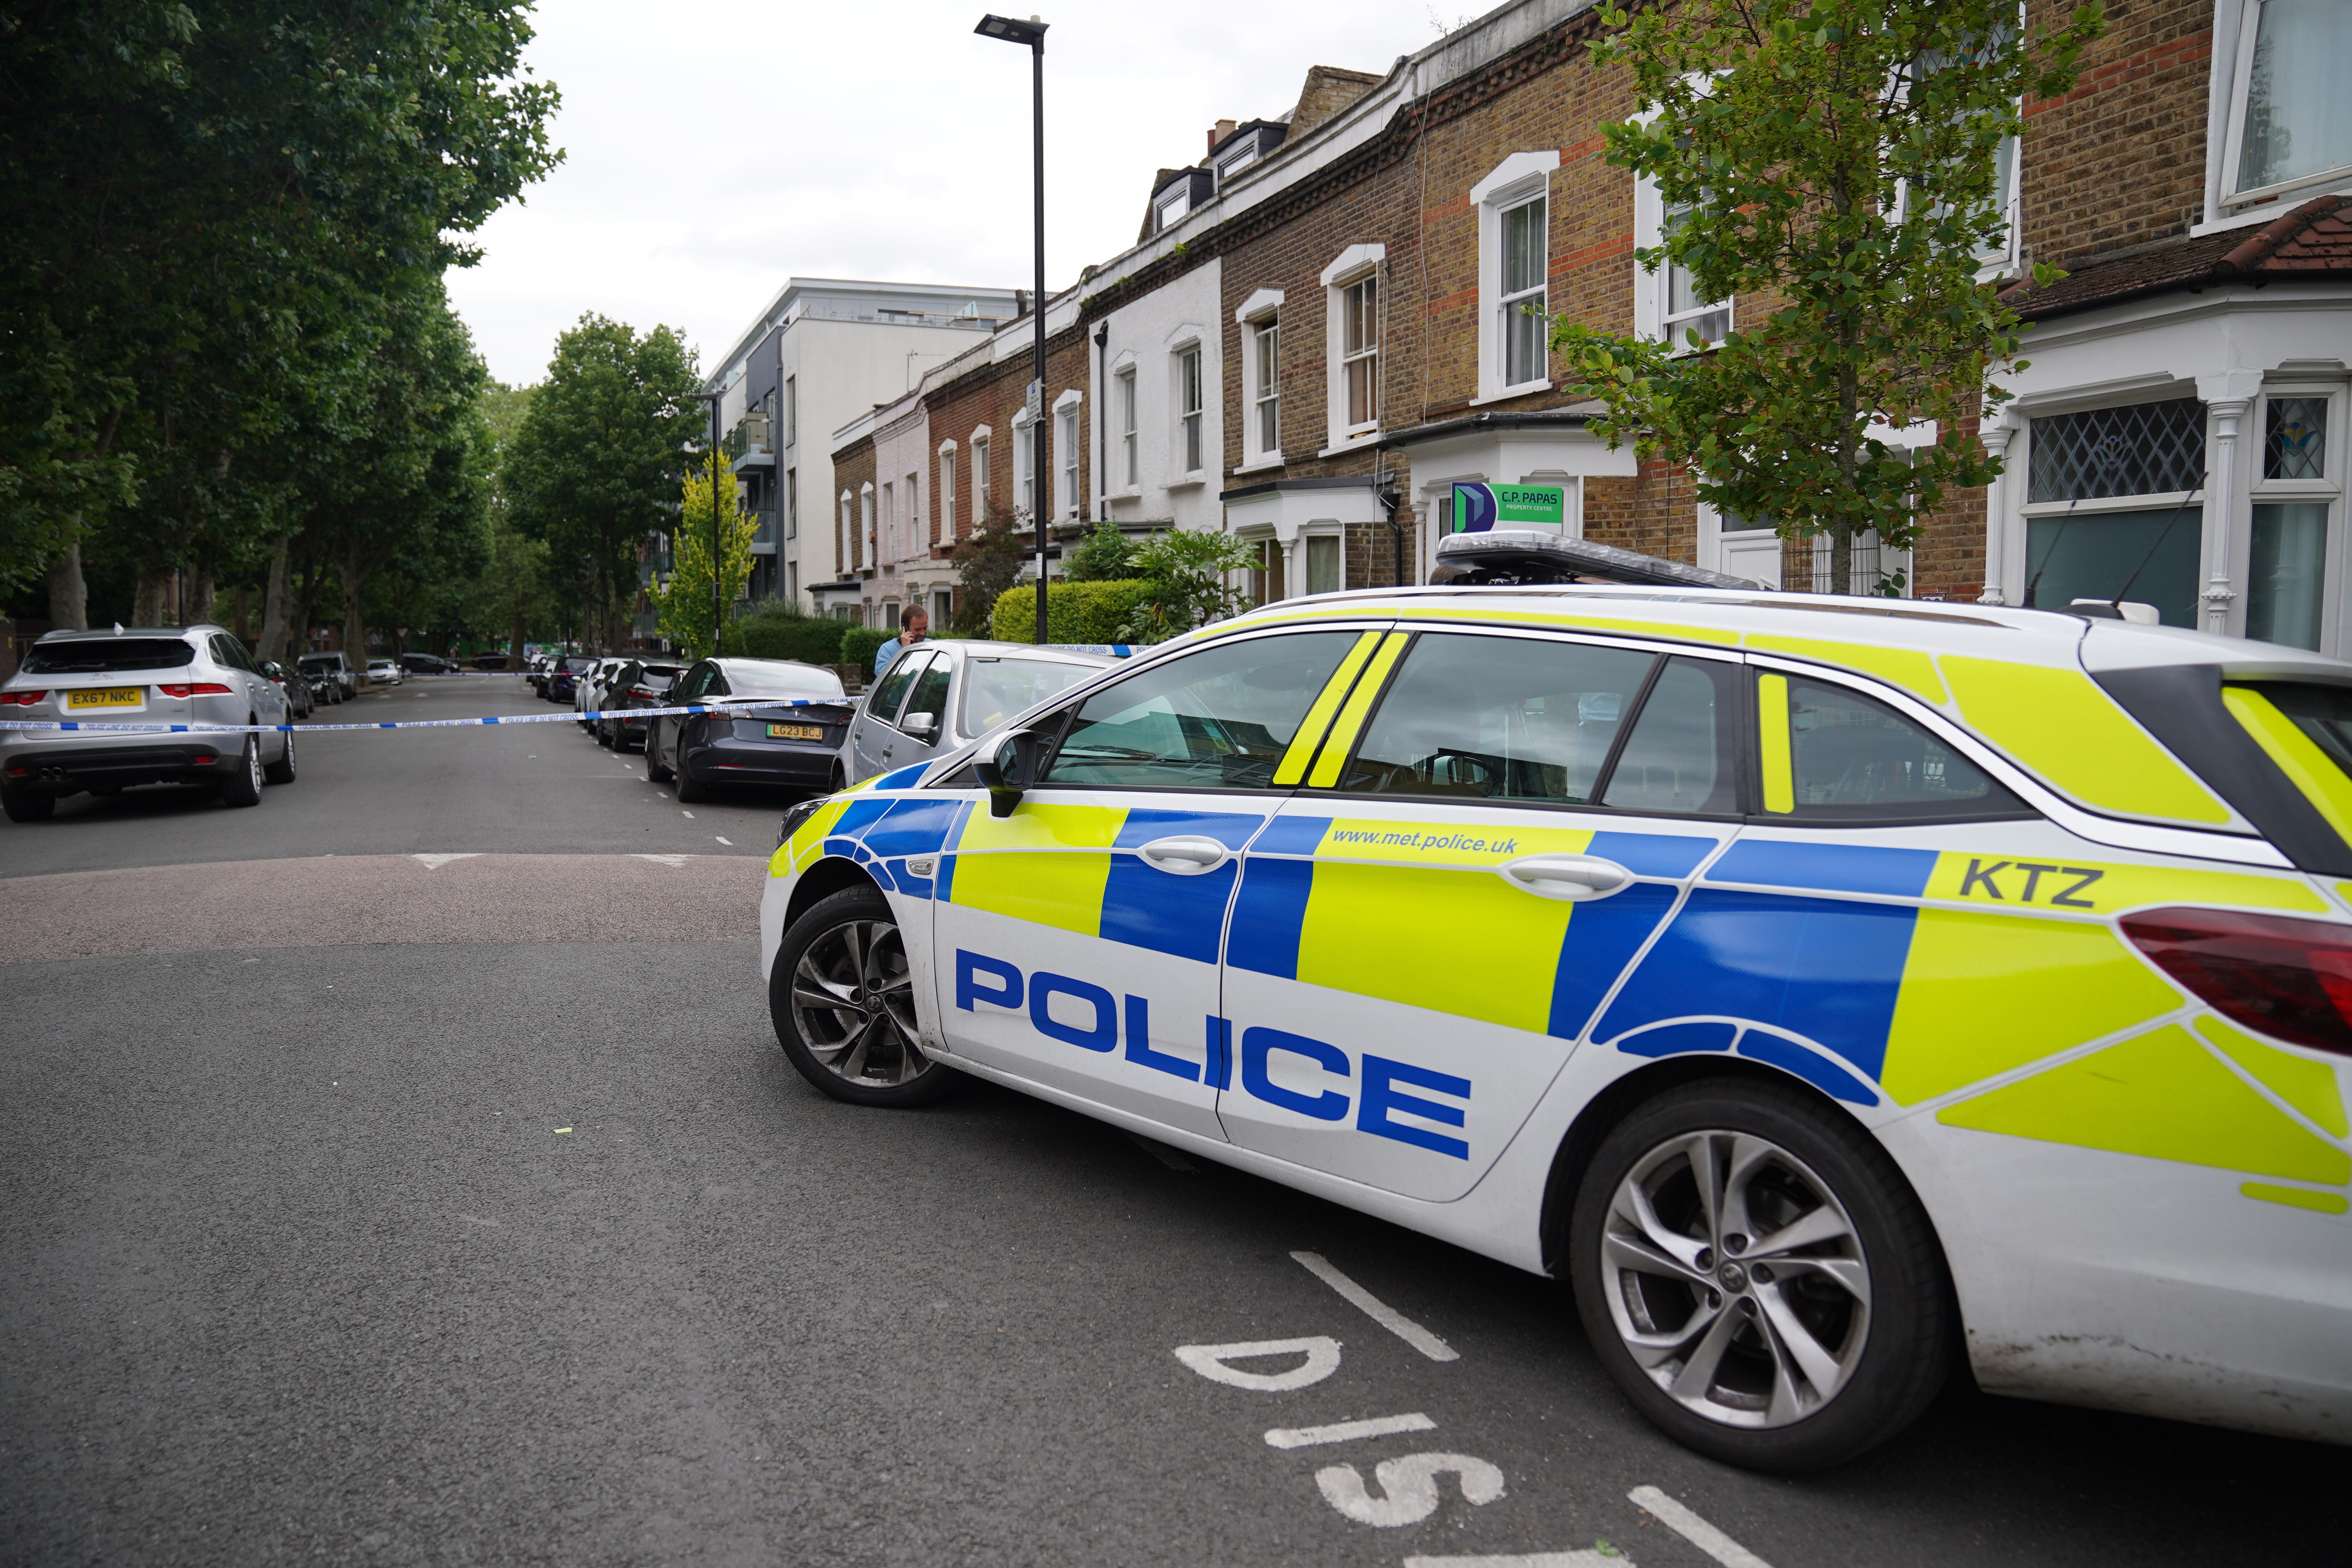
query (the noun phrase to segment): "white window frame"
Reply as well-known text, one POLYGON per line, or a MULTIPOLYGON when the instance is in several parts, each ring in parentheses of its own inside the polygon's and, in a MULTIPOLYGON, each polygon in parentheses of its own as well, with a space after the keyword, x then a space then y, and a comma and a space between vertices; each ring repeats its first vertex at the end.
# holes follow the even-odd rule
POLYGON ((783 438, 781 444, 783 447, 793 447, 797 442, 797 390, 795 375, 786 375, 783 380, 782 408, 783 438))
POLYGON ((1512 383, 1507 377, 1507 316, 1515 307, 1532 299, 1549 315, 1549 232, 1555 213, 1550 201, 1550 179, 1560 160, 1557 150, 1514 153, 1472 187, 1470 195, 1478 214, 1480 327, 1478 394, 1474 404, 1549 390, 1548 347, 1543 374, 1512 383), (1544 260, 1537 287, 1506 300, 1502 291, 1507 215, 1538 199, 1546 202, 1544 260))
POLYGON ((1154 232, 1163 231, 1181 220, 1191 211, 1191 184, 1189 179, 1172 183, 1165 194, 1154 201, 1154 232))
POLYGON ((988 488, 988 458, 990 447, 995 443, 996 431, 987 425, 976 425, 971 427, 971 526, 985 529, 988 525, 988 502, 992 492, 988 488))
POLYGON ((1055 438, 1063 445, 1057 469, 1057 515, 1067 520, 1083 516, 1084 480, 1080 467, 1084 452, 1081 426, 1084 395, 1078 389, 1066 389, 1055 400, 1055 438))
POLYGON ((2231 608, 2238 635, 2246 635, 2252 597, 2252 535, 2254 509, 2268 504, 2312 503, 2326 506, 2319 653, 2340 658, 2352 644, 2352 629, 2346 626, 2346 494, 2347 407, 2352 396, 2342 381, 2281 381, 2264 384, 2261 395, 2252 401, 2239 437, 2248 495, 2243 508, 2232 504, 2230 559, 2242 563, 2242 597, 2231 608), (2265 478, 2270 402, 2297 397, 2326 400, 2323 430, 2323 478, 2316 479, 2275 479, 2265 478))
POLYGON ((2208 169, 2208 223, 2251 217, 2326 191, 2352 188, 2352 163, 2242 193, 2234 189, 2242 153, 2248 94, 2263 0, 2219 0, 2214 23, 2212 124, 2221 134, 2209 138, 2209 158, 2218 154, 2218 166, 2208 169))
POLYGON ((952 438, 941 442, 935 452, 940 471, 934 489, 934 542, 952 542, 955 538, 955 503, 958 455, 957 445, 952 438))
POLYGON ((901 555, 916 553, 918 541, 923 542, 924 549, 928 551, 929 536, 925 524, 921 500, 922 495, 919 470, 907 472, 903 481, 903 525, 899 543, 901 555))
POLYGON ((1352 245, 1322 271, 1320 280, 1327 295, 1327 411, 1328 444, 1323 455, 1377 438, 1381 429, 1381 359, 1385 352, 1385 315, 1388 300, 1384 244, 1352 245), (1344 350, 1344 326, 1347 292, 1369 279, 1375 284, 1376 340, 1370 350, 1349 356, 1344 350), (1369 421, 1350 423, 1347 416, 1347 363, 1370 358, 1374 417, 1369 421))
POLYGON ((859 530, 856 540, 860 565, 871 567, 876 564, 875 552, 876 503, 875 486, 869 481, 862 484, 859 493, 858 521, 859 530))
POLYGON ((1280 332, 1284 291, 1262 287, 1252 293, 1235 311, 1243 364, 1243 461, 1236 472, 1278 466, 1286 461, 1281 448, 1280 402, 1280 332), (1261 332, 1276 333, 1275 365, 1271 386, 1267 384, 1266 368, 1261 362, 1261 332), (1270 447, 1264 440, 1263 410, 1270 401, 1275 407, 1276 440, 1270 447))
POLYGON ((877 565, 884 560, 895 560, 899 552, 898 523, 895 481, 885 481, 879 486, 878 523, 877 537, 876 561, 877 565))
POLYGON ((1110 487, 1115 494, 1129 495, 1140 492, 1139 442, 1139 393, 1138 369, 1133 353, 1126 353, 1116 362, 1112 377, 1118 392, 1120 425, 1119 471, 1117 483, 1110 487))
POLYGON ((1176 476, 1171 484, 1202 482, 1213 459, 1207 411, 1212 401, 1209 358, 1205 351, 1205 334, 1193 326, 1180 329, 1169 345, 1170 471, 1176 476), (1197 395, 1197 405, 1187 407, 1188 395, 1197 395), (1192 385, 1187 385, 1187 366, 1192 366, 1192 385))
POLYGON ((784 538, 791 539, 797 538, 797 467, 786 468, 783 501, 784 520, 784 538))

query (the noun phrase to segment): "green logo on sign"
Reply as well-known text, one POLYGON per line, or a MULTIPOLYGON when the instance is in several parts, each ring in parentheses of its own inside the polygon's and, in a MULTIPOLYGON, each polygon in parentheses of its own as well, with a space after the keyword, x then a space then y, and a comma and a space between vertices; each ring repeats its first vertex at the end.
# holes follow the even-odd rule
POLYGON ((1532 525, 1559 529, 1564 526, 1564 488, 1559 485, 1456 483, 1453 487, 1452 532, 1479 532, 1500 527, 1532 525))

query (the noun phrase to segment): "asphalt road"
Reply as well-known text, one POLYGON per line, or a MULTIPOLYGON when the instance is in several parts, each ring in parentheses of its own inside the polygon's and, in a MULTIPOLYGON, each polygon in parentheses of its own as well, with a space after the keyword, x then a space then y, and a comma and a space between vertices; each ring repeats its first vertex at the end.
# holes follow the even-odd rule
MULTIPOLYGON (((1642 1568, 1709 1568, 1714 1557, 1627 1495, 1654 1487, 1772 1568, 1822 1564, 2147 1564, 2340 1561, 2344 1451, 1952 1392, 1904 1439, 1826 1477, 1767 1480, 1694 1458, 1660 1438, 1620 1401, 1581 1342, 1562 1289, 985 1085, 914 1114, 857 1110, 818 1097, 781 1059, 754 971, 752 913, 780 798, 678 810, 611 754, 562 726, 312 737, 298 780, 247 812, 137 793, 0 832, 0 1563, 1376 1564, 1611 1549, 1642 1568), (1494 1467, 1502 1494, 1474 1507, 1451 1476, 1425 1521, 1389 1529, 1355 1522, 1328 1501, 1318 1471, 1434 1451, 1494 1467), (1291 1393, 1234 1388, 1195 1373, 1176 1349, 1323 1336, 1340 1344, 1338 1370, 1291 1393), (1311 1273, 1294 1255, 1311 1253, 1459 1353, 1434 1361, 1311 1273), (1411 1415, 1425 1428, 1343 1443, 1277 1447, 1268 1432, 1411 1415)), ((534 709, 471 682, 330 710, 321 718, 534 709)))

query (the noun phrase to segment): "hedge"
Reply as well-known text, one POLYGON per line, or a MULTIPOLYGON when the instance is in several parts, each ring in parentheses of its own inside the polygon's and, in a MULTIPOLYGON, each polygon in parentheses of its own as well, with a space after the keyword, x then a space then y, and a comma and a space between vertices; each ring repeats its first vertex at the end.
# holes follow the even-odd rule
POLYGON ((850 626, 842 634, 836 652, 837 662, 855 666, 866 679, 872 678, 875 655, 883 644, 897 636, 897 631, 850 626))
POLYGON ((728 652, 747 657, 795 659, 824 666, 842 661, 845 623, 836 620, 764 609, 744 616, 728 627, 725 639, 728 652))
MULTIPOLYGON (((1146 579, 1051 583, 1048 597, 1048 641, 1065 644, 1108 644, 1121 641, 1118 634, 1148 595, 1151 585, 1146 579)), ((1026 584, 1008 589, 995 601, 992 627, 997 639, 1024 643, 1035 640, 1035 589, 1026 584)))

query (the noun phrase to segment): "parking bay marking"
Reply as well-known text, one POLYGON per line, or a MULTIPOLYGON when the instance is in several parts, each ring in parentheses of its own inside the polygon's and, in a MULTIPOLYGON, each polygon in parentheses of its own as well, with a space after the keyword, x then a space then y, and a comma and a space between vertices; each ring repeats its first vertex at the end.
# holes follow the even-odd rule
POLYGON ((1727 1568, 1770 1568, 1766 1562, 1655 1486, 1641 1486, 1627 1494, 1631 1500, 1727 1568))
POLYGON ((1391 1308, 1312 1251, 1294 1251, 1290 1256, 1350 1303, 1429 1359, 1444 1363, 1458 1359, 1458 1353, 1444 1340, 1391 1308))
POLYGON ((1267 1430, 1264 1440, 1271 1447, 1286 1449, 1343 1442, 1402 1433, 1436 1430, 1436 1424, 1423 1413, 1415 1413, 1307 1427, 1267 1430))
POLYGON ((1621 1554, 1612 1555, 1592 1548, 1570 1551, 1517 1554, 1410 1555, 1403 1560, 1404 1568, 1635 1568, 1631 1560, 1621 1554))

